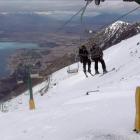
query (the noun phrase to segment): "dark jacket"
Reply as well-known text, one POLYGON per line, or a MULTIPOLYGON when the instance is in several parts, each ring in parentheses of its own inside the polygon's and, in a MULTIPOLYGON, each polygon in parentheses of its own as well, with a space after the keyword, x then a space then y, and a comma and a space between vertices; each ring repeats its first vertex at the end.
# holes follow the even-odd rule
POLYGON ((79 51, 80 62, 87 61, 89 56, 89 51, 88 53, 87 49, 80 48, 79 51))
POLYGON ((92 60, 103 57, 103 53, 102 49, 98 47, 95 47, 90 49, 91 57, 92 60))

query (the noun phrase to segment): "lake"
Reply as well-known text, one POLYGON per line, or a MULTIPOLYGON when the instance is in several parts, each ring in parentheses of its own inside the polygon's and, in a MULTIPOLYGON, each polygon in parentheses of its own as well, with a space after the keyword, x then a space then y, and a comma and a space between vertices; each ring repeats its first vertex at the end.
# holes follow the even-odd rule
POLYGON ((7 68, 7 63, 8 57, 14 53, 17 49, 25 49, 23 48, 27 49, 31 49, 40 47, 37 45, 39 44, 29 43, 25 43, 9 42, 0 42, 0 78, 7 76, 11 73, 10 72, 7 68))

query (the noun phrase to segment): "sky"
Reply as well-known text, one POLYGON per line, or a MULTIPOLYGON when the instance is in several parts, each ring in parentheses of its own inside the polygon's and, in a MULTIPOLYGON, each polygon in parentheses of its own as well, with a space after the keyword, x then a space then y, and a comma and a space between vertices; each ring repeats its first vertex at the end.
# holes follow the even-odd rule
MULTIPOLYGON (((27 11, 31 10, 46 11, 68 11, 74 11, 78 9, 84 5, 85 3, 85 1, 83 0, 0 0, 0 11, 17 10, 23 10, 27 11)), ((100 6, 96 6, 95 7, 94 2, 90 4, 88 10, 94 12, 120 12, 128 10, 137 6, 138 6, 136 3, 132 2, 133 3, 126 2, 122 2, 122 0, 105 0, 107 1, 103 3, 102 2, 100 6)))
MULTIPOLYGON (((71 15, 76 13, 79 9, 85 5, 85 0, 0 0, 0 12, 24 12, 39 12, 43 14, 46 14, 51 15, 56 17, 61 15, 66 16, 71 16, 71 15)), ((133 9, 139 5, 134 2, 124 2, 121 0, 107 0, 104 2, 102 2, 100 6, 96 6, 93 1, 90 5, 89 5, 86 11, 85 15, 94 17, 95 16, 103 14, 108 14, 112 13, 117 14, 123 14, 133 9)), ((137 10, 137 11, 132 14, 140 14, 140 10, 137 10)))

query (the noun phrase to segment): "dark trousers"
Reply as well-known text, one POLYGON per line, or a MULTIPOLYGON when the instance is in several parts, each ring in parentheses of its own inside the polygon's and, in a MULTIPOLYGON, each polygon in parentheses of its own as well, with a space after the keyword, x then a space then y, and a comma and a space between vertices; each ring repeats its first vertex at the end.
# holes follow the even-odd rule
POLYGON ((83 71, 86 72, 86 65, 88 65, 88 71, 91 72, 91 60, 90 59, 87 59, 83 60, 83 71))
POLYGON ((94 59, 95 65, 95 71, 98 72, 98 62, 100 62, 102 66, 103 71, 106 71, 106 65, 104 60, 102 59, 104 58, 96 58, 94 59))

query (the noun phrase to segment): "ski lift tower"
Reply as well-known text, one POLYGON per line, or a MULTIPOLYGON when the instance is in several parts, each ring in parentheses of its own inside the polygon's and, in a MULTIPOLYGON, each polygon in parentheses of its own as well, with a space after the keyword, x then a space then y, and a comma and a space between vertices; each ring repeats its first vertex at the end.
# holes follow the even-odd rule
POLYGON ((32 66, 28 65, 26 66, 27 74, 28 79, 27 80, 28 86, 30 97, 29 102, 29 106, 30 110, 31 110, 35 109, 35 105, 33 95, 32 85, 31 72, 31 67, 32 66))
POLYGON ((40 73, 40 69, 41 65, 39 65, 35 60, 34 62, 34 58, 31 58, 27 56, 28 57, 26 57, 23 59, 22 59, 20 64, 19 65, 17 71, 16 69, 16 74, 17 84, 27 83, 30 97, 29 102, 29 107, 31 110, 35 109, 35 105, 33 97, 32 83, 32 79, 36 78, 37 79, 43 78, 38 74, 40 73))
POLYGON ((17 70, 16 74, 17 78, 16 78, 17 80, 17 84, 27 83, 30 97, 29 102, 29 107, 31 110, 35 109, 35 105, 33 97, 32 82, 32 78, 38 78, 36 79, 41 78, 43 78, 39 76, 39 68, 37 69, 38 68, 34 65, 28 63, 27 65, 27 63, 23 65, 18 69, 20 70, 17 70))
POLYGON ((38 66, 31 64, 29 64, 25 66, 26 73, 27 77, 27 82, 30 96, 29 105, 30 110, 31 110, 35 109, 35 105, 33 97, 32 82, 32 78, 43 78, 39 76, 39 67, 36 67, 38 66))

